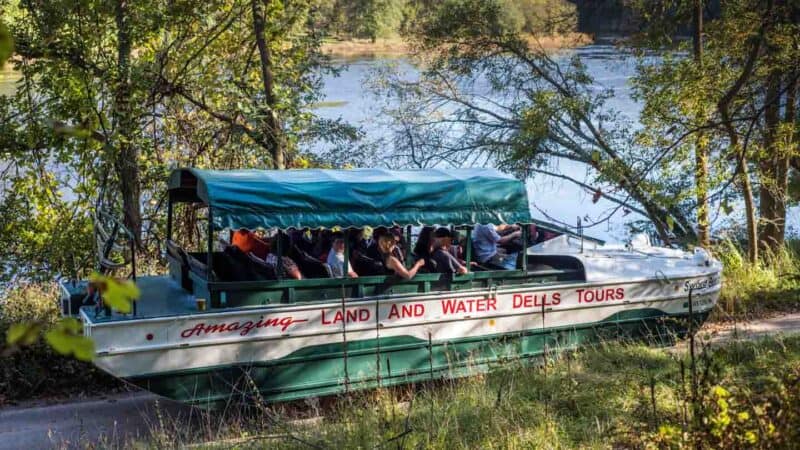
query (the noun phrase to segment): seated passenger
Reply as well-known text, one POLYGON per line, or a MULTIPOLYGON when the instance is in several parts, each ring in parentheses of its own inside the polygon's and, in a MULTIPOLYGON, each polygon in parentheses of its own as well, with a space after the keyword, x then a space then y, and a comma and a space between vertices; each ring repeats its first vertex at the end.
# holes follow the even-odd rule
POLYGON ((399 261, 405 265, 405 241, 403 237, 403 232, 402 228, 398 226, 393 226, 388 232, 395 238, 396 246, 395 251, 394 249, 393 254, 399 261))
POLYGON ((359 228, 353 228, 349 229, 347 233, 350 246, 351 257, 357 253, 365 253, 367 249, 367 243, 364 237, 364 230, 359 228))
POLYGON ((379 246, 379 242, 382 236, 388 235, 394 239, 394 238, 386 227, 381 226, 374 229, 372 234, 372 238, 369 240, 367 242, 366 256, 376 260, 382 260, 381 252, 379 246))
POLYGON ((416 243, 413 250, 413 254, 416 259, 425 261, 425 271, 430 272, 436 272, 435 268, 430 260, 434 245, 433 239, 434 227, 426 226, 421 229, 416 243))
POLYGON ((420 231, 417 240, 413 250, 413 254, 418 258, 422 258, 428 256, 432 250, 433 242, 433 234, 436 228, 429 226, 424 226, 420 231))
POLYGON ((263 239, 255 232, 242 228, 231 233, 230 243, 245 254, 252 253, 262 259, 266 258, 269 245, 267 241, 263 239))
POLYGON ((356 273, 362 276, 384 275, 383 264, 379 253, 374 259, 367 256, 368 245, 364 237, 364 229, 350 229, 348 232, 348 238, 350 242, 350 261, 356 273))
POLYGON ((381 261, 387 274, 394 274, 406 280, 413 278, 421 267, 425 264, 425 260, 418 260, 410 269, 406 269, 405 267, 393 254, 397 244, 394 237, 390 234, 384 234, 380 236, 378 243, 378 248, 382 257, 381 261))
POLYGON ((447 227, 440 227, 434 232, 435 240, 434 249, 430 257, 438 273, 459 274, 466 274, 468 271, 466 267, 459 262, 457 258, 453 256, 450 252, 452 241, 452 233, 447 227))
POLYGON ((508 254, 514 254, 523 250, 522 236, 520 227, 516 225, 500 225, 497 233, 502 237, 512 234, 516 236, 508 240, 497 244, 501 248, 508 254))
MULTIPOLYGON (((327 264, 330 266, 332 274, 334 278, 343 278, 344 276, 345 249, 344 236, 340 233, 336 233, 334 236, 333 245, 327 257, 327 264)), ((348 270, 347 275, 351 278, 358 278, 357 274, 353 269, 351 264, 348 264, 348 270)))
MULTIPOLYGON (((275 237, 274 241, 270 243, 269 249, 268 253, 264 259, 267 264, 276 268, 276 273, 278 268, 277 243, 277 239, 281 239, 281 243, 285 252, 289 244, 289 239, 287 235, 279 232, 275 237)), ((281 256, 281 266, 283 273, 287 278, 296 279, 303 279, 302 273, 296 263, 290 258, 286 256, 281 256)))
POLYGON ((329 229, 325 229, 318 232, 315 245, 313 251, 311 255, 315 257, 321 261, 326 261, 332 245, 333 239, 333 232, 329 229))
MULTIPOLYGON (((464 249, 459 239, 459 235, 458 231, 451 231, 450 245, 447 249, 448 252, 459 261, 462 265, 466 266, 467 265, 465 260, 464 249)), ((477 264, 474 260, 470 264, 477 264)))
POLYGON ((472 237, 476 258, 480 264, 486 265, 495 268, 507 270, 512 270, 516 268, 517 253, 508 253, 500 246, 513 240, 521 237, 521 231, 518 229, 502 237, 498 234, 498 230, 505 231, 515 226, 508 225, 478 224, 472 232, 472 237))

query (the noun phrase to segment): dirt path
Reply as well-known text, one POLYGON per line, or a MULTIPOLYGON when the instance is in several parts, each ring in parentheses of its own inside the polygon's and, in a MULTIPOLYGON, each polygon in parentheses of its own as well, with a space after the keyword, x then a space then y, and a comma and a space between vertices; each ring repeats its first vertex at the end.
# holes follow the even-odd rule
MULTIPOLYGON (((178 403, 162 399, 152 394, 144 392, 129 393, 58 404, 30 404, 0 409, 0 450, 25 448, 29 449, 63 447, 84 447, 88 443, 99 443, 101 447, 121 447, 124 443, 139 438, 148 438, 152 429, 160 429, 157 425, 159 417, 166 422, 193 423, 192 418, 199 416, 194 409, 178 403)), ((771 335, 800 333, 800 312, 746 323, 708 324, 700 331, 701 339, 706 334, 712 344, 738 340, 756 339, 771 335)))

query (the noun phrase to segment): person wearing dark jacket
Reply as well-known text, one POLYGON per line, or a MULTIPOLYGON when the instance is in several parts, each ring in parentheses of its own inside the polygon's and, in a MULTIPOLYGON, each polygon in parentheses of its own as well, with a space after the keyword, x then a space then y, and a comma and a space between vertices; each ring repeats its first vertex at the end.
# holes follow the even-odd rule
POLYGON ((435 271, 439 273, 460 274, 465 274, 469 271, 465 266, 460 263, 457 258, 452 255, 449 250, 452 243, 452 233, 447 227, 441 227, 435 230, 434 235, 435 241, 433 251, 430 257, 432 263, 435 267, 435 271))

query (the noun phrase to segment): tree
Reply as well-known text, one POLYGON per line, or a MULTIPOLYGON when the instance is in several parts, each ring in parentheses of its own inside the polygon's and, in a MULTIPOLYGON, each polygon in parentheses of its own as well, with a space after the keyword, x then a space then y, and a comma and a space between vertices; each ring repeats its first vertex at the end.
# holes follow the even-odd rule
MULTIPOLYGON (((702 133, 698 133, 694 143, 695 149, 695 185, 697 201, 697 217, 698 243, 705 248, 710 248, 710 224, 709 219, 708 184, 709 171, 708 164, 708 150, 702 133)), ((694 0, 692 16, 693 34, 692 41, 694 62, 698 65, 698 69, 702 70, 703 56, 702 52, 703 46, 703 0, 694 0)), ((702 116, 699 121, 703 120, 702 116)))
POLYGON ((0 97, 0 158, 3 162, 0 241, 8 251, 0 266, 0 281, 15 277, 43 279, 57 275, 84 276, 93 261, 92 211, 99 202, 123 216, 129 228, 141 231, 140 254, 154 262, 164 231, 165 180, 171 166, 195 166, 215 168, 246 167, 288 167, 309 164, 305 146, 318 140, 353 138, 355 129, 339 122, 317 119, 311 107, 320 97, 321 76, 331 69, 319 46, 324 35, 313 26, 321 21, 312 1, 214 0, 207 2, 73 2, 59 0, 48 2, 22 1, 7 20, 17 45, 13 64, 23 75, 14 97, 0 97))
MULTIPOLYGON (((693 41, 694 61, 681 56, 688 49, 684 42, 666 51, 667 64, 642 63, 636 85, 645 103, 643 119, 651 136, 657 135, 666 142, 693 136, 696 150, 704 149, 717 174, 708 180, 718 191, 707 198, 726 207, 729 199, 744 202, 749 260, 758 260, 759 247, 776 250, 783 244, 791 160, 797 153, 797 75, 793 69, 798 58, 798 6, 795 2, 742 0, 723 4, 720 17, 709 22, 701 42, 697 33, 693 41), (694 121, 686 121, 686 110, 675 105, 691 105, 694 110, 703 111, 694 121), (738 186, 738 192, 731 192, 730 186, 738 186)), ((654 32, 645 41, 648 47, 664 50, 664 45, 672 45, 670 28, 663 24, 671 24, 676 11, 692 10, 698 15, 696 2, 680 1, 647 3, 648 7, 666 14, 643 14, 652 19, 645 31, 654 32)), ((687 187, 696 191, 699 207, 701 194, 707 189, 698 175, 694 185, 687 187)), ((680 165, 682 155, 675 151, 666 158, 680 165)), ((696 168, 699 175, 703 170, 699 157, 696 168)))

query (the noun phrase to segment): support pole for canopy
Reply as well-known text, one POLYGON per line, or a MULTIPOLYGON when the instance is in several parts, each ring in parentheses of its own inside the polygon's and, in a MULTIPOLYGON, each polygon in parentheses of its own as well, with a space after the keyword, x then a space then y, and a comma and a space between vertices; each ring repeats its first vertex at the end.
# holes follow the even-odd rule
POLYGON ((207 250, 208 252, 206 264, 207 270, 207 281, 213 281, 213 277, 212 273, 213 267, 214 234, 213 221, 213 211, 211 206, 209 206, 207 216, 208 220, 207 229, 207 250))
MULTIPOLYGON (((347 320, 342 320, 342 343, 343 361, 344 377, 345 393, 349 393, 350 385, 348 362, 348 346, 346 324, 347 320)), ((346 319, 345 299, 342 295, 341 306, 341 313, 346 319)))
POLYGON ((528 244, 529 224, 520 224, 522 232, 521 234, 522 244, 523 249, 522 250, 522 270, 527 273, 527 252, 528 244))
MULTIPOLYGON (((342 317, 346 319, 347 317, 346 304, 346 278, 348 278, 349 266, 349 239, 345 239, 345 251, 343 269, 343 275, 341 283, 341 305, 340 303, 342 317)), ((350 384, 348 365, 348 346, 346 325, 347 320, 342 320, 342 341, 343 361, 344 375, 345 393, 349 392, 350 384)))
POLYGON ((409 259, 411 242, 411 225, 408 225, 405 229, 405 239, 403 251, 404 251, 404 262, 407 269, 411 267, 409 259))
POLYGON ((345 245, 344 252, 343 275, 343 279, 348 278, 349 270, 350 246, 350 239, 345 235, 344 243, 345 245))
POLYGON ((279 281, 283 279, 283 264, 282 260, 283 254, 283 247, 282 230, 278 228, 276 235, 276 258, 275 267, 276 277, 279 281))
POLYGON ((173 204, 171 192, 168 193, 167 208, 167 213, 166 236, 166 240, 172 240, 173 216, 173 204))
POLYGON ((465 260, 467 269, 471 271, 472 247, 472 236, 471 238, 472 227, 468 226, 466 227, 465 254, 465 260))

